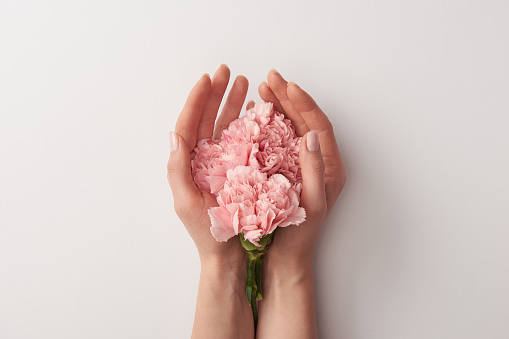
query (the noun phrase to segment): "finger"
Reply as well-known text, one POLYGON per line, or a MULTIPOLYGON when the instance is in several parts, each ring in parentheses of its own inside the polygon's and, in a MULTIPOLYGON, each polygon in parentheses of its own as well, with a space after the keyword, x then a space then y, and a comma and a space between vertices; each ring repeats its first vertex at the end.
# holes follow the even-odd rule
POLYGON ((248 110, 254 107, 255 106, 255 102, 252 100, 250 100, 246 105, 246 110, 248 110))
POLYGON ((200 194, 199 190, 194 182, 191 171, 190 156, 190 150, 184 138, 175 132, 170 132, 170 157, 167 166, 167 175, 174 199, 175 203, 179 201, 197 201, 195 197, 199 196, 200 194))
POLYGON ((211 138, 213 134, 214 124, 218 111, 220 105, 228 84, 230 75, 230 69, 224 64, 222 64, 213 76, 211 82, 211 86, 210 97, 199 122, 197 136, 197 141, 206 138, 211 138))
POLYGON ((193 88, 190 93, 184 106, 177 120, 175 131, 183 137, 190 149, 195 147, 197 139, 197 128, 204 108, 210 94, 211 84, 211 80, 209 74, 204 74, 193 88))
POLYGON ((213 137, 215 139, 219 139, 223 130, 227 128, 230 122, 238 118, 248 91, 248 81, 246 77, 239 75, 236 79, 231 89, 221 113, 216 122, 213 137))
POLYGON ((268 82, 268 85, 272 91, 279 101, 284 110, 286 115, 292 122, 295 127, 297 135, 302 136, 309 131, 309 127, 306 124, 304 120, 300 115, 298 111, 293 107, 288 97, 287 92, 287 83, 285 79, 273 68, 269 73, 267 78, 268 82))
POLYGON ((320 132, 324 130, 331 129, 332 131, 332 125, 326 115, 315 102, 312 97, 293 82, 288 82, 287 91, 291 104, 300 114, 310 129, 319 131, 320 132))
POLYGON ((337 156, 339 153, 331 122, 329 120, 323 111, 318 106, 311 96, 294 83, 290 82, 288 86, 288 92, 290 100, 299 113, 302 117, 309 128, 318 132, 320 137, 320 143, 322 147, 322 153, 324 157, 337 156))
POLYGON ((306 210, 307 216, 312 217, 321 216, 325 215, 327 208, 327 204, 325 188, 324 174, 325 168, 324 161, 321 154, 319 138, 317 131, 310 131, 304 135, 302 139, 299 154, 299 161, 301 166, 302 178, 303 179, 301 197, 301 204, 306 210))
POLYGON ((275 110, 285 115, 287 114, 285 112, 279 101, 268 85, 265 81, 259 85, 258 90, 261 99, 266 102, 270 102, 273 103, 274 107, 275 110))
POLYGON ((326 115, 318 106, 311 96, 294 83, 290 82, 288 86, 288 94, 293 106, 297 109, 309 127, 313 130, 317 131, 319 136, 321 152, 324 160, 325 168, 324 176, 326 185, 326 189, 327 201, 333 204, 345 182, 345 173, 342 158, 337 144, 332 125, 326 115))

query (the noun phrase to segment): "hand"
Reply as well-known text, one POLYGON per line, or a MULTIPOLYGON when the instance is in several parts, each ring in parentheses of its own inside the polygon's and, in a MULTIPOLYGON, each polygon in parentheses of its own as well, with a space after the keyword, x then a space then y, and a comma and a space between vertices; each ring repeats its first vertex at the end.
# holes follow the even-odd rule
POLYGON ((304 260, 312 260, 316 242, 322 227, 345 183, 346 175, 342 160, 334 134, 332 125, 327 117, 311 97, 295 83, 287 82, 276 70, 271 70, 267 76, 268 83, 263 82, 258 89, 261 98, 265 101, 273 103, 276 110, 286 115, 295 127, 297 135, 303 137, 301 144, 299 156, 303 180, 303 186, 301 196, 301 206, 305 208, 307 216, 305 222, 298 226, 292 226, 277 229, 273 242, 267 256, 271 264, 294 265, 302 265, 304 260), (316 151, 312 151, 308 148, 313 145, 320 148, 316 151), (317 142, 317 135, 319 140, 319 146, 317 142))
POLYGON ((299 156, 303 180, 300 205, 306 209, 306 221, 299 225, 277 228, 270 248, 266 255, 262 282, 263 286, 264 299, 260 306, 257 338, 274 338, 274 333, 278 333, 278 338, 318 338, 314 299, 313 264, 313 254, 319 234, 333 206, 345 183, 345 170, 330 121, 309 95, 294 83, 288 83, 274 70, 270 70, 267 83, 262 83, 259 87, 259 94, 264 101, 272 102, 276 110, 286 115, 295 126, 297 135, 302 137, 299 156))
POLYGON ((194 155, 193 150, 199 140, 213 137, 217 139, 230 122, 238 118, 246 96, 248 87, 248 80, 243 76, 237 77, 228 96, 223 109, 215 124, 217 113, 229 81, 230 71, 226 65, 221 65, 212 78, 207 74, 203 75, 191 91, 176 123, 175 132, 170 132, 170 145, 172 149, 168 163, 168 180, 173 194, 175 211, 185 226, 188 232, 194 241, 199 253, 201 261, 215 261, 221 265, 237 266, 244 262, 245 256, 239 243, 234 241, 219 243, 212 236, 210 230, 211 222, 207 211, 211 207, 218 206, 215 197, 209 193, 198 188, 194 182, 191 172, 190 160, 194 155))
POLYGON ((253 318, 245 296, 245 284, 247 277, 246 262, 247 258, 239 242, 231 241, 220 243, 215 240, 210 231, 211 223, 208 214, 208 208, 218 206, 215 197, 197 187, 192 177, 190 160, 194 155, 193 150, 199 140, 213 137, 217 139, 230 122, 238 117, 247 93, 248 81, 243 75, 237 77, 228 96, 223 109, 215 124, 217 113, 228 84, 230 72, 226 65, 221 65, 212 78, 205 74, 192 89, 176 124, 175 131, 170 133, 170 144, 171 152, 168 164, 168 180, 172 190, 175 210, 194 241, 199 253, 201 262, 201 270, 196 309, 192 334, 192 338, 253 338, 254 330, 253 318))

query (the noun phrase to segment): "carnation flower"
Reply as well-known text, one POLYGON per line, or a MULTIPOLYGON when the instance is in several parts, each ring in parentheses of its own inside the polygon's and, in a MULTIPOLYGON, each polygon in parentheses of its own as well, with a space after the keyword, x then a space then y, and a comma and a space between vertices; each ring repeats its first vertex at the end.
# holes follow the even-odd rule
POLYGON ((289 119, 285 119, 284 115, 274 110, 272 103, 257 103, 254 107, 246 111, 246 115, 231 122, 227 129, 222 132, 221 140, 204 139, 198 142, 195 152, 195 157, 192 161, 192 171, 196 184, 202 189, 215 195, 219 193, 226 179, 226 172, 238 166, 250 166, 261 171, 269 176, 277 173, 282 174, 294 185, 302 182, 299 163, 299 150, 301 138, 296 136, 294 128, 289 119))
POLYGON ((222 188, 226 179, 226 172, 230 169, 232 169, 239 165, 247 165, 249 157, 251 153, 252 145, 239 143, 236 147, 226 147, 217 140, 204 139, 199 141, 195 150, 195 156, 192 162, 192 173, 195 181, 198 187, 212 194, 217 195, 222 188))
POLYGON ((211 222, 211 233, 216 240, 224 242, 238 234, 241 244, 249 258, 248 278, 246 285, 246 294, 253 311, 255 329, 257 321, 257 311, 256 300, 262 300, 261 285, 261 264, 271 242, 276 228, 302 224, 306 217, 305 209, 299 206, 302 181, 299 160, 299 151, 301 138, 296 136, 294 127, 284 115, 274 110, 272 103, 256 103, 254 107, 246 111, 246 115, 231 122, 219 140, 205 139, 198 142, 192 162, 192 174, 198 187, 216 196, 218 207, 212 207, 208 211, 211 222))
POLYGON ((211 233, 217 241, 225 241, 242 232, 245 239, 257 246, 261 237, 272 233, 276 227, 285 227, 293 224, 298 225, 305 220, 305 210, 299 206, 299 200, 301 184, 292 185, 286 177, 280 174, 269 176, 249 166, 238 166, 227 171, 227 179, 224 184, 224 188, 219 193, 217 200, 220 206, 209 209, 209 215, 211 219, 211 233))

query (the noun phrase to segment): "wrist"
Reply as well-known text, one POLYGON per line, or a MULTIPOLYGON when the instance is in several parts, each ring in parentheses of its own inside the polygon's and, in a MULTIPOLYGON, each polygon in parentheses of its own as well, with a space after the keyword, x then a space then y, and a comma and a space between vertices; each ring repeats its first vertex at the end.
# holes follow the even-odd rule
POLYGON ((217 287, 222 289, 227 288, 234 290, 239 290, 243 292, 244 290, 247 277, 247 257, 237 260, 228 260, 222 257, 209 256, 201 258, 201 275, 207 282, 211 288, 217 287))
POLYGON ((201 262, 201 269, 196 310, 192 338, 251 338, 254 331, 251 310, 247 303, 245 291, 245 287, 247 276, 247 266, 243 265, 243 260, 228 260, 228 257, 222 256, 210 255, 200 256, 201 262), (237 319, 238 321, 232 323, 231 319, 237 319))
POLYGON ((304 257, 294 258, 284 258, 271 256, 270 250, 269 250, 264 261, 263 268, 264 266, 264 276, 263 278, 266 282, 267 288, 278 288, 280 287, 285 288, 298 285, 302 283, 308 283, 313 280, 313 257, 312 255, 304 257))
POLYGON ((270 259, 270 249, 265 274, 262 278, 262 283, 264 291, 264 300, 260 305, 260 327, 258 333, 259 337, 267 337, 272 338, 274 333, 278 333, 280 338, 317 338, 314 296, 313 267, 313 262, 312 258, 307 260, 297 261, 290 265, 288 260, 282 264, 274 258, 270 259))

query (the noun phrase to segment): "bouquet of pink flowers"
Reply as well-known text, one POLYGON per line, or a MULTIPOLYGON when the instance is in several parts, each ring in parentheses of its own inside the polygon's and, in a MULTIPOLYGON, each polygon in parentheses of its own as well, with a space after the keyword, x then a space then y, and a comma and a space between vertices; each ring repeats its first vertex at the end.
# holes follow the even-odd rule
POLYGON ((276 228, 300 224, 306 219, 305 210, 299 206, 302 181, 299 160, 299 150, 301 138, 296 136, 294 127, 284 115, 274 110, 272 103, 257 103, 254 107, 246 111, 246 115, 231 122, 228 128, 223 131, 220 140, 204 139, 198 142, 192 162, 192 172, 197 186, 215 195, 219 206, 210 208, 208 212, 211 220, 211 233, 216 240, 224 242, 239 234, 240 241, 249 258, 248 279, 246 286, 246 294, 253 311, 255 325, 257 321, 256 300, 262 300, 261 285, 261 263, 269 247, 276 228))

